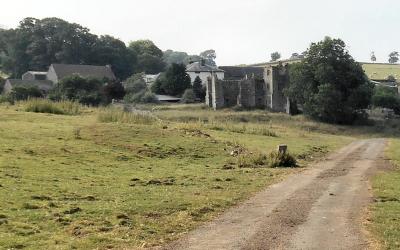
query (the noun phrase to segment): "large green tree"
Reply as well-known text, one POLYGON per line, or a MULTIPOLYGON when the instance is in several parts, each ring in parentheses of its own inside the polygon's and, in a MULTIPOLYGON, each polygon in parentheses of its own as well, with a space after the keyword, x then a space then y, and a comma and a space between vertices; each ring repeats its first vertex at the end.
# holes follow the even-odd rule
POLYGON ((148 40, 140 40, 134 41, 129 43, 129 49, 134 52, 137 56, 137 62, 133 69, 135 73, 145 72, 147 74, 156 74, 164 71, 165 67, 165 63, 163 60, 163 53, 152 41, 148 40))
POLYGON ((183 64, 173 64, 168 67, 167 71, 160 76, 151 88, 152 91, 159 94, 166 94, 176 96, 182 95, 185 90, 191 87, 191 81, 190 77, 186 72, 186 66, 183 64))
POLYGON ((352 123, 360 114, 364 114, 363 110, 369 106, 373 90, 373 86, 366 77, 360 64, 355 61, 347 51, 345 43, 339 39, 333 39, 326 37, 323 41, 316 43, 312 43, 306 54, 305 59, 301 62, 290 66, 290 84, 285 92, 292 101, 302 106, 305 114, 317 119, 324 121, 336 123, 352 123))

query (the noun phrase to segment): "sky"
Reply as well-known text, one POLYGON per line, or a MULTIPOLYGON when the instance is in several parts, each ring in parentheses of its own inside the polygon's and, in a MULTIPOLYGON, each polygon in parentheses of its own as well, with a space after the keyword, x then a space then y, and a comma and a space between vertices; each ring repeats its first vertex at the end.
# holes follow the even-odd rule
POLYGON ((99 35, 109 34, 128 43, 133 40, 150 39, 162 50, 172 49, 178 51, 184 51, 190 54, 197 54, 208 49, 216 49, 218 65, 233 65, 258 63, 268 61, 272 52, 279 51, 283 58, 288 58, 294 52, 300 53, 306 50, 310 43, 320 41, 326 36, 340 38, 345 41, 352 56, 359 61, 370 61, 370 54, 373 50, 379 62, 387 62, 388 54, 393 51, 400 51, 400 0, 203 0, 199 1, 187 0, 35 0, 9 0, 1 2, 0 27, 15 28, 24 17, 44 18, 49 17, 56 17, 88 27, 92 33, 99 35))

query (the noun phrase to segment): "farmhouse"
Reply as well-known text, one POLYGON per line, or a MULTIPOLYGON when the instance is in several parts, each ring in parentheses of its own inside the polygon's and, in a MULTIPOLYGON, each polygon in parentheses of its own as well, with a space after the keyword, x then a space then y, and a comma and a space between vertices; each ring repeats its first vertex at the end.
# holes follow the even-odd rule
POLYGON ((4 95, 10 93, 14 87, 36 87, 40 90, 45 94, 56 84, 63 78, 71 76, 76 75, 86 78, 93 78, 102 79, 117 80, 110 66, 77 65, 69 64, 51 64, 47 72, 35 71, 28 71, 22 75, 22 79, 8 79, 5 84, 3 91, 4 95))
POLYGON ((92 78, 103 79, 105 78, 111 80, 117 80, 111 68, 109 65, 105 66, 81 65, 65 64, 51 64, 46 76, 48 80, 49 80, 56 84, 60 80, 64 78, 69 76, 76 75, 80 76, 84 78, 92 78))
POLYGON ((200 61, 202 62, 195 62, 191 64, 187 65, 186 70, 187 74, 190 76, 192 84, 196 78, 198 76, 201 80, 203 85, 205 85, 208 80, 208 78, 212 77, 214 75, 220 79, 224 79, 224 71, 220 69, 217 67, 206 65, 204 60, 200 61))

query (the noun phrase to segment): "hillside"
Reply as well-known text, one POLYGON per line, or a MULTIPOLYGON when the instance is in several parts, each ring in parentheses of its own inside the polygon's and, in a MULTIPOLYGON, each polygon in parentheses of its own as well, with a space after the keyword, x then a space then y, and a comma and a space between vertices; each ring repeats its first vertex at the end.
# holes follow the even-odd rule
MULTIPOLYGON (((385 80, 391 75, 398 79, 400 78, 400 64, 378 63, 370 63, 360 62, 365 72, 369 79, 376 80, 385 80)), ((252 66, 263 67, 270 65, 275 65, 279 63, 277 62, 267 62, 263 63, 260 63, 248 65, 248 66, 252 66)), ((284 63, 290 63, 288 64, 299 62, 300 60, 295 59, 297 60, 284 60, 278 61, 284 63)))

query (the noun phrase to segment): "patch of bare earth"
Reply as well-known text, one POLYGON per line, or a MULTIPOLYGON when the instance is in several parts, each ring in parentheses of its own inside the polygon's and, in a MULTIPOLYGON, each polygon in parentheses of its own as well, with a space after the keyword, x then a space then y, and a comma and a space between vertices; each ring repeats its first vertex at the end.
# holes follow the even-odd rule
POLYGON ((363 231, 362 214, 368 204, 372 199, 369 189, 368 176, 384 165, 383 151, 385 147, 385 139, 373 139, 354 142, 336 153, 331 155, 310 169, 290 177, 284 181, 274 185, 259 193, 249 200, 238 206, 231 209, 215 220, 193 231, 180 240, 159 248, 164 249, 284 249, 367 249, 373 247, 363 231))

